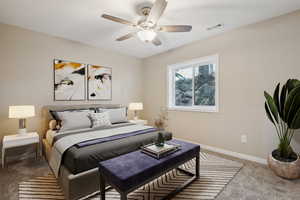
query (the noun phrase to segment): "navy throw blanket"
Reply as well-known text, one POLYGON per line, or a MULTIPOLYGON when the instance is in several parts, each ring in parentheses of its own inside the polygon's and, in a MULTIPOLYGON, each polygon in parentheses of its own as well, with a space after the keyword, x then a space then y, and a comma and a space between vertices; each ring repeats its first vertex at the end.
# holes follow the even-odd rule
POLYGON ((156 128, 150 128, 148 129, 147 129, 136 131, 131 132, 117 135, 101 138, 90 140, 82 142, 79 143, 75 145, 75 146, 79 148, 92 145, 106 142, 111 141, 128 137, 138 135, 147 133, 157 131, 159 130, 156 128))

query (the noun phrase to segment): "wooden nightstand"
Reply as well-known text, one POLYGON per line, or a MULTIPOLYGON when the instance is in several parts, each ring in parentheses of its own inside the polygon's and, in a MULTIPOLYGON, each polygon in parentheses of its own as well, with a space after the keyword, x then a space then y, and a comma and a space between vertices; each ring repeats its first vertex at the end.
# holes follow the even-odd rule
POLYGON ((147 120, 143 120, 140 119, 136 120, 130 120, 129 122, 136 124, 143 125, 147 125, 148 121, 147 123, 147 120))
POLYGON ((30 133, 13 135, 4 136, 3 140, 2 153, 2 168, 4 168, 5 164, 5 152, 7 149, 17 147, 24 146, 32 144, 36 144, 36 160, 38 157, 39 153, 39 149, 40 143, 39 136, 36 132, 32 132, 30 133))

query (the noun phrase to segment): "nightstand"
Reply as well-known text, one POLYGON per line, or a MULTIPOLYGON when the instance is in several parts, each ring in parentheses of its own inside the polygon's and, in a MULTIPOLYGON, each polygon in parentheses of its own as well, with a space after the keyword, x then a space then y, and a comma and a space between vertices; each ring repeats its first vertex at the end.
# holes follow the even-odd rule
POLYGON ((39 136, 36 132, 31 132, 31 133, 12 135, 8 135, 3 137, 2 156, 2 168, 4 168, 5 164, 5 151, 10 148, 25 146, 27 145, 34 144, 36 145, 36 159, 38 158, 39 150, 40 143, 39 136))
POLYGON ((129 122, 139 125, 147 125, 148 121, 147 123, 147 120, 143 120, 139 119, 137 120, 130 120, 129 122))

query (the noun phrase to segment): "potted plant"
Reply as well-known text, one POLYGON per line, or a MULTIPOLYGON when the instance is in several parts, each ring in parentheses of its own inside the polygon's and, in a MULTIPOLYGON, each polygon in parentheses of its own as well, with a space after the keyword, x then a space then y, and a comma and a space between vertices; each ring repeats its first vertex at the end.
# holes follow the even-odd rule
POLYGON ((273 170, 275 174, 281 177, 289 179, 295 179, 300 177, 300 162, 299 155, 293 151, 291 145, 291 141, 296 130, 300 128, 300 81, 295 79, 289 79, 286 83, 281 89, 280 87, 280 83, 278 83, 274 92, 273 97, 265 91, 264 94, 266 100, 265 105, 265 109, 268 119, 272 122, 275 127, 279 141, 278 148, 271 153, 268 158, 268 163, 269 167, 273 170))

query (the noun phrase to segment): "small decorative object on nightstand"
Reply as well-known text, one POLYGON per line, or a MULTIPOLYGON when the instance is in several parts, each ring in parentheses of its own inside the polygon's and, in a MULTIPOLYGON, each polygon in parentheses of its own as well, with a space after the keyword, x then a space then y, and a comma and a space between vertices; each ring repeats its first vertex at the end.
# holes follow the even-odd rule
POLYGON ((148 121, 147 123, 147 120, 143 120, 139 119, 140 120, 130 120, 129 122, 136 124, 143 125, 147 125, 148 121))
POLYGON ((36 146, 36 159, 38 158, 39 152, 40 141, 39 140, 39 135, 35 132, 31 132, 33 133, 28 133, 20 135, 21 134, 4 136, 3 140, 2 153, 2 166, 4 169, 5 163, 5 151, 10 148, 23 146, 33 144, 37 145, 36 146))
POLYGON ((138 118, 137 111, 142 110, 143 110, 143 103, 137 102, 139 103, 130 103, 129 106, 129 110, 133 110, 134 112, 134 120, 138 120, 138 118))
POLYGON ((21 134, 26 134, 26 118, 33 117, 35 116, 35 111, 34 106, 30 105, 25 105, 23 106, 9 106, 9 118, 15 118, 19 119, 19 128, 18 133, 21 134))

